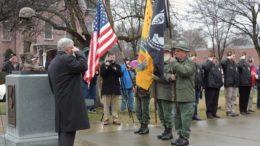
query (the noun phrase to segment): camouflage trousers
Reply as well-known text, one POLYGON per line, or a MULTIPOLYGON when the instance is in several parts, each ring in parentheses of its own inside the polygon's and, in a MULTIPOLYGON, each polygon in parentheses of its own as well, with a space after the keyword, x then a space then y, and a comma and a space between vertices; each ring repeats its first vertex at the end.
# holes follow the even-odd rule
POLYGON ((149 92, 147 93, 142 93, 141 91, 141 93, 137 91, 136 98, 135 102, 136 100, 135 108, 137 119, 138 119, 140 123, 145 124, 149 124, 150 122, 149 108, 150 98, 149 92))
POLYGON ((174 102, 172 101, 157 99, 158 109, 158 113, 161 123, 168 128, 173 128, 174 123, 173 120, 173 106, 174 102))
POLYGON ((173 104, 174 118, 174 123, 176 132, 177 130, 178 135, 183 137, 187 139, 189 139, 191 131, 190 127, 191 127, 193 112, 194 114, 194 102, 177 102, 178 104, 178 109, 176 109, 176 103, 173 104))

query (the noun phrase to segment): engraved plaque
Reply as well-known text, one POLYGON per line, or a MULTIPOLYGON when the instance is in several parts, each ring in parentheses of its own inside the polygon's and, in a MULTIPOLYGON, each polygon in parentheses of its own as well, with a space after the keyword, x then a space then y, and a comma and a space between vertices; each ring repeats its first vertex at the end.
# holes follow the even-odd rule
POLYGON ((12 126, 16 127, 16 107, 15 92, 15 86, 13 85, 8 85, 7 89, 8 99, 8 124, 12 125, 12 126))

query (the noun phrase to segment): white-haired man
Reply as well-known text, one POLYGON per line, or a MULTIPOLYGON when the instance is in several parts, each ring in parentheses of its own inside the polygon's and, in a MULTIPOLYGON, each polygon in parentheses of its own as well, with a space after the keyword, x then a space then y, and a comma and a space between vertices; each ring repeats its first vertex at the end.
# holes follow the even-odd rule
POLYGON ((74 47, 74 43, 71 39, 63 38, 58 41, 57 48, 58 46, 58 52, 54 59, 51 62, 48 68, 48 73, 50 86, 53 93, 55 97, 55 128, 59 135, 59 146, 73 146, 74 141, 76 132, 76 130, 86 129, 89 128, 89 123, 84 103, 84 99, 82 97, 81 84, 82 78, 82 74, 86 69, 86 59, 79 49, 74 47))

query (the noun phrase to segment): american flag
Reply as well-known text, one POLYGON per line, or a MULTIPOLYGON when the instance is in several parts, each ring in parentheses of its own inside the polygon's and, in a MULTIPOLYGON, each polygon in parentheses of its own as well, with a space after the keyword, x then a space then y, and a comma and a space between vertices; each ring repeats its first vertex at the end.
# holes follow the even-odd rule
POLYGON ((94 30, 93 30, 90 44, 90 48, 88 60, 88 69, 85 73, 84 78, 87 82, 89 86, 90 84, 90 82, 93 77, 94 77, 95 73, 99 67, 99 62, 100 58, 104 55, 117 40, 117 38, 114 32, 113 31, 112 27, 109 22, 108 19, 107 15, 101 0, 98 0, 96 15, 94 23, 94 30))

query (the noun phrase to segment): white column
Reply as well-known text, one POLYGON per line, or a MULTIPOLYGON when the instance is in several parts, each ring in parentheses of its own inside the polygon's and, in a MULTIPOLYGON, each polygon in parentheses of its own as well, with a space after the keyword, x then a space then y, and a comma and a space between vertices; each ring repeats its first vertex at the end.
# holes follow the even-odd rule
POLYGON ((47 48, 43 48, 43 55, 42 53, 43 57, 43 65, 45 68, 47 54, 46 49, 47 48))

